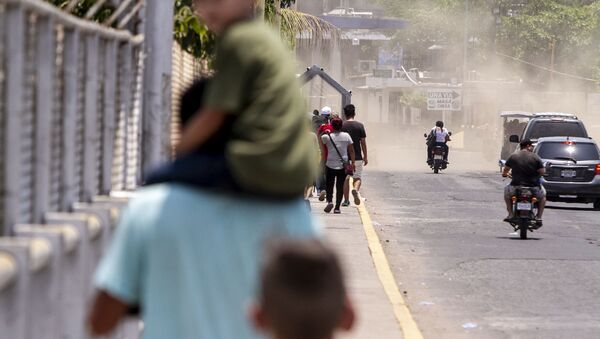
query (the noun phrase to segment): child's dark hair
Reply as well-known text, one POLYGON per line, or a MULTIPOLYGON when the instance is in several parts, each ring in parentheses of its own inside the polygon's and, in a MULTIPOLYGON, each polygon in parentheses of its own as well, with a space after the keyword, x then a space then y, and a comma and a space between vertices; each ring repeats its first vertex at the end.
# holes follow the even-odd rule
POLYGON ((181 97, 180 108, 180 113, 181 125, 185 126, 192 116, 201 110, 203 101, 203 97, 207 87, 209 80, 208 78, 200 78, 193 82, 194 83, 187 88, 181 97))
MULTIPOLYGON (((199 78, 190 85, 181 96, 180 109, 180 115, 181 127, 184 128, 194 115, 200 114, 203 107, 205 93, 210 83, 210 78, 199 78)), ((232 125, 235 118, 234 116, 227 116, 222 127, 200 147, 196 151, 196 152, 208 154, 223 154, 225 151, 225 146, 230 138, 232 125)))
POLYGON ((355 106, 351 104, 350 104, 344 107, 344 114, 347 119, 354 118, 356 114, 355 110, 355 106))
POLYGON ((303 339, 326 338, 332 335, 340 322, 345 308, 346 292, 343 279, 343 273, 335 253, 318 240, 308 240, 300 241, 284 240, 269 245, 261 276, 260 301, 273 329, 280 337, 288 339, 303 339))

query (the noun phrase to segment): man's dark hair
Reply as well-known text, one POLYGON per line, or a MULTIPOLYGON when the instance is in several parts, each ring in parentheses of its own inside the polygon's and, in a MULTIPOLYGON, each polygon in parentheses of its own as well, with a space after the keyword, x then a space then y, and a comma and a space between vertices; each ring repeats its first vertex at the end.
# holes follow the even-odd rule
POLYGON ((356 116, 355 107, 354 105, 350 104, 344 107, 344 113, 346 118, 348 119, 353 118, 356 116))
POLYGON ((334 252, 318 240, 285 240, 267 245, 267 256, 261 274, 260 301, 274 332, 283 338, 290 339, 309 339, 326 338, 331 336, 340 322, 345 308, 346 290, 344 284, 343 273, 338 259, 334 252))
POLYGON ((437 121, 436 123, 436 127, 438 127, 443 128, 444 126, 444 125, 443 121, 437 121))
POLYGON ((525 139, 520 142, 520 148, 523 149, 534 144, 533 143, 530 139, 525 139))
POLYGON ((313 109, 313 115, 315 115, 316 116, 320 114, 319 110, 315 109, 314 111, 313 109))

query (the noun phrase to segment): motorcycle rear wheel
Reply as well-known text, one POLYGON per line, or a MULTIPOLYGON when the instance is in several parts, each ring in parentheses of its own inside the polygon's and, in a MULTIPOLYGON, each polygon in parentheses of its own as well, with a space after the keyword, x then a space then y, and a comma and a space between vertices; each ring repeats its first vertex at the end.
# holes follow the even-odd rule
POLYGON ((528 238, 527 237, 528 228, 523 222, 519 227, 520 234, 520 238, 524 240, 528 238))
POLYGON ((434 168, 434 173, 437 174, 439 173, 439 169, 438 168, 434 168))

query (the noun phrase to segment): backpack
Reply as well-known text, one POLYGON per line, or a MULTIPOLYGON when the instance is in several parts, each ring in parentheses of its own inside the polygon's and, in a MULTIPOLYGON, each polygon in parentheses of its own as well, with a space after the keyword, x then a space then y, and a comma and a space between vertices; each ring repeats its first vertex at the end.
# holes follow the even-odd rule
POLYGON ((426 145, 430 147, 435 145, 436 141, 436 139, 435 130, 432 130, 428 136, 426 140, 426 145))

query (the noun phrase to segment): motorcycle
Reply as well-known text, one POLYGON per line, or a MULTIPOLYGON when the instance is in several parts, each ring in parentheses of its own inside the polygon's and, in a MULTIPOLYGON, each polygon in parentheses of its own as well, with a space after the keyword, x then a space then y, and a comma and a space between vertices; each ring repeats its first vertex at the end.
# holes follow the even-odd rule
POLYGON ((509 222, 514 229, 515 232, 518 231, 521 239, 527 239, 528 231, 533 231, 539 228, 536 218, 538 205, 537 207, 538 200, 534 195, 530 187, 520 186, 516 188, 515 194, 511 197, 513 208, 513 218, 509 222))
MULTIPOLYGON (((430 160, 427 162, 435 174, 438 174, 440 170, 444 170, 447 169, 448 162, 445 160, 446 154, 445 149, 441 146, 438 145, 433 147, 430 156, 430 160)), ((424 134, 425 138, 429 138, 429 135, 424 134)))

